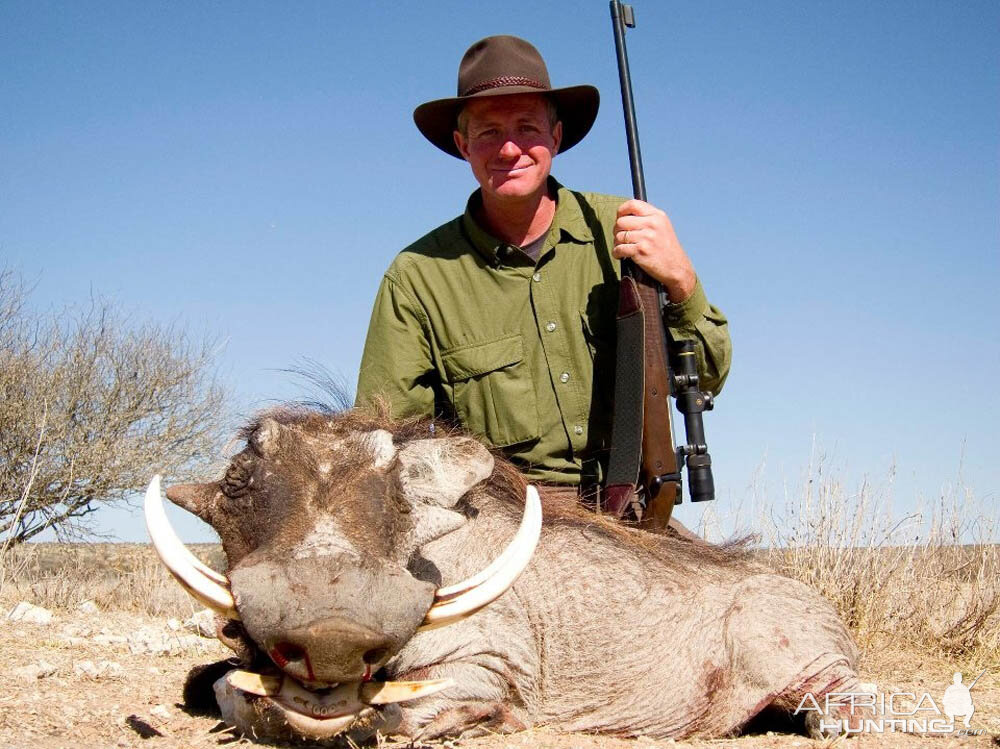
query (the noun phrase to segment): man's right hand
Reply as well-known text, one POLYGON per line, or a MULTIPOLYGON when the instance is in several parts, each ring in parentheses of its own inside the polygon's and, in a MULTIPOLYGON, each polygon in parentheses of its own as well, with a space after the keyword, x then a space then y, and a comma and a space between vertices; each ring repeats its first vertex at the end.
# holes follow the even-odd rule
POLYGON ((653 278, 662 284, 672 303, 681 303, 690 296, 696 286, 696 276, 689 258, 678 240, 670 219, 665 212, 646 202, 634 199, 625 202, 618 209, 614 232, 613 256, 619 259, 629 258, 653 278))

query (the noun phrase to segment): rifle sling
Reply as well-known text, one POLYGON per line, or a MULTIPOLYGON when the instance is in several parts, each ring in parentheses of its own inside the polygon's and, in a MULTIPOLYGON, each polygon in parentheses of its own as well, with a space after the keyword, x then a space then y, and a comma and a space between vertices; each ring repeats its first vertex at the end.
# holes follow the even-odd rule
POLYGON ((623 274, 619 288, 619 301, 616 324, 617 336, 611 449, 603 502, 604 510, 620 518, 630 503, 638 481, 641 459, 643 422, 644 362, 644 312, 635 280, 623 274))
POLYGON ((670 422, 669 387, 665 336, 660 315, 658 291, 650 278, 634 265, 624 270, 619 290, 615 383, 611 451, 603 505, 604 510, 621 518, 628 508, 638 485, 644 489, 647 503, 643 516, 643 525, 661 528, 666 526, 678 494, 679 478, 670 422))

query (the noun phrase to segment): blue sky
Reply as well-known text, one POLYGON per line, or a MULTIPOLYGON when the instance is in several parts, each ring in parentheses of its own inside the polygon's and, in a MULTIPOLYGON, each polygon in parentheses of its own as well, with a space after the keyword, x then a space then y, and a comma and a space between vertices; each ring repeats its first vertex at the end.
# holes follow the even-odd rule
MULTIPOLYGON (((461 210, 474 184, 467 166, 426 144, 411 122, 414 105, 453 93, 458 60, 470 42, 494 32, 521 35, 541 48, 555 85, 593 83, 604 96, 597 124, 583 143, 555 160, 554 175, 571 187, 627 195, 630 185, 607 2, 236 3, 0 2, 0 262, 37 281, 32 301, 41 308, 84 303, 94 289, 140 319, 176 321, 225 340, 219 372, 244 414, 278 399, 303 396, 302 385, 280 371, 308 356, 354 383, 375 288, 396 251, 461 210)), ((649 199, 668 212, 714 303, 730 316, 735 355, 730 381, 706 423, 722 505, 737 505, 763 462, 775 496, 800 479, 815 440, 848 486, 897 470, 893 491, 903 507, 963 478, 979 497, 993 503, 1000 480, 996 443, 1000 258, 1000 6, 993 2, 646 2, 636 3, 638 26, 628 37, 649 199)), ((125 540, 145 537, 137 516, 102 513, 101 527, 125 540)), ((193 522, 183 521, 187 538, 206 538, 193 522)))

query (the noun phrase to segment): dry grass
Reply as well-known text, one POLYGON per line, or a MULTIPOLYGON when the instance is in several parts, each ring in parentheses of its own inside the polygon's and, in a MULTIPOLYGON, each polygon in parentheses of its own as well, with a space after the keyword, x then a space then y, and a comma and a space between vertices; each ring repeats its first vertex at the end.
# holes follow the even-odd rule
MULTIPOLYGON (((49 609, 71 611, 84 601, 93 600, 101 610, 143 613, 152 616, 187 616, 203 608, 187 595, 165 570, 150 546, 139 544, 48 543, 22 545, 8 549, 0 559, 6 583, 0 591, 0 606, 9 609, 22 599, 49 609)), ((190 547, 204 562, 219 568, 222 561, 221 549, 217 545, 197 544, 190 547)))
POLYGON ((936 501, 920 503, 903 514, 894 511, 892 497, 893 469, 881 485, 865 479, 853 490, 827 471, 824 458, 815 454, 801 486, 790 492, 786 488, 783 502, 767 501, 759 485, 753 487, 750 514, 755 518, 752 523, 736 522, 758 536, 765 560, 776 569, 817 589, 834 603, 864 649, 870 650, 889 640, 906 643, 910 648, 972 667, 995 665, 1000 658, 1000 550, 995 510, 976 500, 972 491, 961 483, 943 489, 936 501))

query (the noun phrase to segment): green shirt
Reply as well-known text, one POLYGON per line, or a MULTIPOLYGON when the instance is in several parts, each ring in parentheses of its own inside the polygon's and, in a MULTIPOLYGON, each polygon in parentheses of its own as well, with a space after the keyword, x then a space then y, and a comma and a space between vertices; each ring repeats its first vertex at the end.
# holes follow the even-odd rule
MULTIPOLYGON (((487 234, 472 217, 481 195, 474 192, 464 214, 430 232, 400 253, 385 274, 375 301, 358 381, 357 405, 365 405, 381 397, 388 400, 394 416, 437 415, 458 419, 463 427, 500 449, 537 481, 578 484, 582 475, 599 479, 610 443, 615 350, 615 324, 620 266, 611 254, 616 213, 624 198, 569 190, 550 180, 557 193, 556 213, 536 262, 522 251, 487 234)), ((708 303, 700 282, 686 301, 668 307, 666 319, 675 339, 695 339, 703 389, 718 392, 728 372, 732 354, 725 316, 708 303)))

